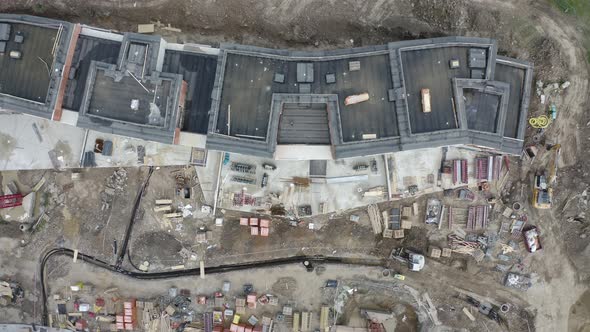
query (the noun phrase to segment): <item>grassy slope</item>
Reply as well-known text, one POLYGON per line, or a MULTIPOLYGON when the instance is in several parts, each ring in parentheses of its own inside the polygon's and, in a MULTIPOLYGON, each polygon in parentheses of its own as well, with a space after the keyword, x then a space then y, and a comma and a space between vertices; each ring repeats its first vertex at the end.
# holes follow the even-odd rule
POLYGON ((552 3, 558 7, 561 11, 565 13, 576 17, 581 29, 584 31, 586 38, 584 45, 587 51, 587 60, 590 64, 590 0, 551 0, 552 3))

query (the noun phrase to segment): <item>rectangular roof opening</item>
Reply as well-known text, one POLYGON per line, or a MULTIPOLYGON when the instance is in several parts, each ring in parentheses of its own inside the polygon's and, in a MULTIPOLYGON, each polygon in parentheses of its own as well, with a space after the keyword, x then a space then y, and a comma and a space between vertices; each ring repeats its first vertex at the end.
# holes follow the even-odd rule
POLYGON ((497 128, 501 97, 500 95, 490 94, 473 89, 464 89, 463 92, 468 129, 492 133, 496 132, 497 128))
POLYGON ((277 144, 299 144, 322 145, 331 145, 327 108, 326 104, 310 104, 306 105, 290 103, 284 103, 282 113, 279 120, 279 124, 277 140, 277 144))

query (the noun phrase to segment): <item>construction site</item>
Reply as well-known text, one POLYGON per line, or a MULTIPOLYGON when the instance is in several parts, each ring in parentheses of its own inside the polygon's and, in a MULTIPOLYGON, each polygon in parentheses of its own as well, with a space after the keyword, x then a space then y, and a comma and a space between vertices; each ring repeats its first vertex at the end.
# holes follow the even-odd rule
POLYGON ((587 219, 590 139, 588 41, 590 8, 559 1, 482 0, 478 1, 391 0, 341 5, 317 0, 208 1, 136 0, 82 2, 6 0, 0 3, 0 331, 398 332, 409 331, 590 331, 590 227, 587 219))

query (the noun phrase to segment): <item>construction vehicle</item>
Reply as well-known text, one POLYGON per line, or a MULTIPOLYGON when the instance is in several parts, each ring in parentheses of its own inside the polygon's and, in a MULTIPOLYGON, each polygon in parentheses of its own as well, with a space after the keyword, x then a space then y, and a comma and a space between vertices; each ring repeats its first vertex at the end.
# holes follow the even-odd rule
POLYGON ((540 240, 539 232, 536 226, 531 226, 529 229, 523 232, 524 241, 528 251, 531 253, 533 253, 543 248, 542 247, 540 240))
POLYGON ((544 170, 540 171, 535 174, 533 188, 533 197, 532 202, 534 207, 538 209, 548 209, 552 207, 553 191, 553 186, 556 180, 557 170, 557 162, 560 151, 560 145, 556 144, 547 150, 553 153, 553 157, 548 168, 548 173, 544 170))
POLYGON ((546 176, 544 172, 535 175, 534 185, 533 190, 533 206, 538 209, 547 209, 551 208, 552 204, 553 193, 553 189, 548 186, 546 176))
POLYGON ((396 260, 402 263, 408 264, 409 269, 412 271, 421 271, 425 264, 425 260, 424 256, 407 249, 403 247, 393 249, 390 255, 390 259, 396 260))
POLYGON ((426 89, 421 89, 421 93, 423 112, 426 113, 430 113, 431 111, 431 101, 430 90, 425 88, 426 89))

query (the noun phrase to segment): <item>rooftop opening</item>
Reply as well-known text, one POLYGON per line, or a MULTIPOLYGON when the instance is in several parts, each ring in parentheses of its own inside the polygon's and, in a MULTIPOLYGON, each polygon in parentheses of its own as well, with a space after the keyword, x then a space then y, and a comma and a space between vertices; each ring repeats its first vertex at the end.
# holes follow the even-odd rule
POLYGON ((490 94, 473 89, 464 89, 463 92, 468 129, 493 133, 497 131, 497 127, 499 115, 501 97, 500 95, 490 94))
POLYGON ((277 144, 298 144, 321 145, 330 145, 330 133, 328 121, 327 104, 305 104, 285 103, 280 116, 277 140, 277 144))

